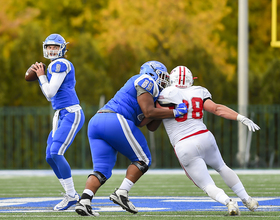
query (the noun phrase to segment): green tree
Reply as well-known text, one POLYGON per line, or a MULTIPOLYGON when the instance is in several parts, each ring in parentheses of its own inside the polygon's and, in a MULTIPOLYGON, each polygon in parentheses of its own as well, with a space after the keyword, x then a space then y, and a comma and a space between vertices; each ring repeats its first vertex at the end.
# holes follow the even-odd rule
MULTIPOLYGON (((171 1, 147 0, 143 1, 121 0, 109 1, 108 7, 104 7, 101 13, 101 19, 105 21, 102 25, 102 34, 96 38, 99 42, 100 50, 105 51, 110 62, 109 68, 122 70, 122 68, 118 68, 126 62, 130 62, 130 64, 125 64, 127 68, 118 73, 121 80, 130 76, 138 72, 141 65, 148 60, 157 60, 163 62, 168 67, 169 71, 177 65, 185 65, 189 67, 195 75, 199 74, 199 82, 205 82, 201 85, 207 85, 212 92, 217 91, 217 100, 221 101, 229 92, 219 93, 224 89, 229 90, 229 87, 223 87, 221 82, 230 80, 234 74, 234 65, 226 62, 228 55, 228 51, 225 44, 220 38, 216 31, 225 29, 221 22, 222 18, 230 12, 230 8, 226 6, 226 1, 186 1, 180 0, 175 3, 171 1), (113 62, 120 59, 124 60, 121 62, 113 62), (208 71, 212 71, 210 75, 208 71)), ((113 71, 108 71, 109 76, 116 79, 116 73, 113 71)), ((117 84, 116 88, 122 84, 115 81, 117 84)))
POLYGON ((91 35, 89 33, 85 33, 80 35, 77 41, 72 44, 69 50, 69 55, 68 57, 75 66, 76 78, 77 83, 76 88, 80 101, 90 104, 98 104, 100 96, 107 93, 111 94, 112 92, 110 88, 113 83, 110 78, 107 77, 105 59, 103 59, 97 49, 96 43, 92 39, 91 35))
MULTIPOLYGON (((168 0, 97 0, 93 1, 85 0, 65 0, 58 2, 54 0, 8 0, 0 0, 1 7, 0 12, 0 106, 39 105, 48 105, 41 92, 37 83, 26 83, 23 78, 26 69, 33 63, 39 61, 50 63, 42 55, 42 43, 47 36, 52 33, 60 33, 69 43, 68 59, 74 64, 76 70, 77 90, 81 101, 91 105, 98 105, 100 95, 105 94, 107 99, 111 98, 130 76, 138 73, 142 64, 149 60, 157 60, 163 62, 170 72, 177 65, 187 65, 198 79, 195 84, 207 87, 212 94, 215 101, 230 104, 237 104, 237 41, 238 1, 226 0, 179 0, 175 2, 168 0)), ((264 97, 260 96, 262 83, 265 79, 264 75, 272 65, 274 58, 279 56, 279 49, 270 47, 270 18, 271 4, 266 0, 249 0, 249 99, 251 104, 257 104, 268 103, 264 97)))

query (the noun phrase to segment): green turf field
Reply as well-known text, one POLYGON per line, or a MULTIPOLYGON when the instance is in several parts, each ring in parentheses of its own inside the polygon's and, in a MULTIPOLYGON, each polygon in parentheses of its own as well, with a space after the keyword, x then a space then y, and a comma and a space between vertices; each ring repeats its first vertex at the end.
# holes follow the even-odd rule
MULTIPOLYGON (((130 196, 185 196, 206 197, 205 193, 198 188, 183 174, 146 174, 136 183, 130 192, 130 196)), ((1 198, 20 197, 59 197, 62 189, 59 182, 53 175, 40 177, 36 176, 0 176, 0 192, 1 198)), ((248 212, 250 211, 241 212, 241 216, 236 216, 232 217, 226 215, 227 213, 223 211, 196 211, 174 212, 140 212, 135 215, 125 212, 101 212, 98 218, 105 219, 183 219, 206 219, 210 220, 231 218, 248 219, 280 219, 280 203, 279 208, 274 211, 264 211, 248 212)), ((280 197, 280 193, 279 189, 280 177, 278 174, 238 174, 248 193, 253 197, 280 197)), ((74 212, 20 212, 16 213, 0 212, 0 219, 56 219, 60 218, 65 219, 74 219, 93 218, 91 217, 83 217, 79 216, 74 212)), ((114 188, 119 187, 124 177, 124 174, 114 174, 100 189, 96 196, 109 196, 114 190, 114 188)), ((75 184, 76 190, 81 194, 84 188, 87 175, 74 175, 73 177, 75 184)), ((219 175, 211 174, 217 186, 223 188, 228 195, 232 197, 237 197, 225 184, 219 175)))

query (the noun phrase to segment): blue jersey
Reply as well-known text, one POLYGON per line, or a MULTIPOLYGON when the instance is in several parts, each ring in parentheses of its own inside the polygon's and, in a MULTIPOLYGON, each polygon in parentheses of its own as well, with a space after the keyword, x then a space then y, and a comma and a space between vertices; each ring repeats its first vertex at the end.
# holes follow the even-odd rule
POLYGON ((52 76, 52 73, 61 73, 66 72, 66 76, 62 84, 54 97, 51 98, 51 100, 52 106, 54 110, 60 109, 77 104, 79 104, 79 100, 76 93, 75 88, 76 81, 75 78, 75 70, 73 64, 69 61, 63 58, 62 58, 52 61, 48 67, 47 74, 48 81, 50 81, 52 76))
POLYGON ((140 87, 150 93, 155 101, 158 99, 159 93, 159 88, 153 78, 146 74, 139 74, 130 78, 125 84, 115 95, 102 109, 108 109, 113 111, 122 115, 127 119, 133 121, 135 125, 139 125, 144 117, 143 113, 137 101, 137 91, 136 87, 140 87))

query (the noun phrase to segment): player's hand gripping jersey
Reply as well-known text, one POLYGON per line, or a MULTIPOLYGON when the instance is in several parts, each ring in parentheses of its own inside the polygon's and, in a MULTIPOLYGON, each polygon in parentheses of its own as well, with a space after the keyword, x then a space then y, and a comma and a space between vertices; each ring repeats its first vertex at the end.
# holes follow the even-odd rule
POLYGON ((149 92, 152 96, 155 102, 158 98, 159 94, 159 88, 155 81, 154 81, 152 77, 146 74, 139 74, 130 78, 125 84, 115 95, 104 107, 98 111, 106 110, 110 110, 114 112, 123 115, 127 119, 133 121, 135 125, 139 125, 144 117, 143 113, 137 101, 137 94, 145 92, 149 92))
POLYGON ((206 88, 199 86, 192 86, 188 88, 182 89, 172 86, 164 89, 160 94, 158 101, 161 102, 168 102, 172 103, 176 100, 176 105, 183 101, 187 105, 188 109, 188 113, 183 116, 177 118, 163 119, 163 122, 171 142, 173 147, 178 141, 187 136, 192 135, 198 132, 207 130, 206 126, 203 122, 203 104, 206 99, 212 99, 210 92, 206 88))

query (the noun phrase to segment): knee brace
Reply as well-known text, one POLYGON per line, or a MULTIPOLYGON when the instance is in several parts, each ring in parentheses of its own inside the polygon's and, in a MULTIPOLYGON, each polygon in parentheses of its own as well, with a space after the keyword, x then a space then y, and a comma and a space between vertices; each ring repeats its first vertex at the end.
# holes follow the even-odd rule
POLYGON ((99 181, 102 186, 107 180, 107 179, 102 173, 98 171, 94 171, 93 173, 88 176, 88 178, 92 175, 96 177, 99 181))
POLYGON ((142 170, 143 175, 149 168, 149 166, 143 161, 137 161, 130 163, 134 165, 140 170, 141 172, 142 170))

